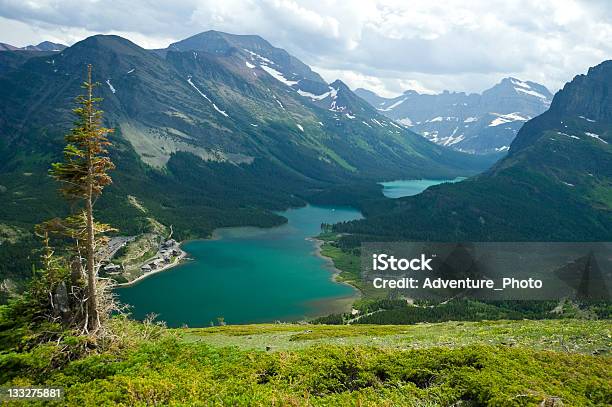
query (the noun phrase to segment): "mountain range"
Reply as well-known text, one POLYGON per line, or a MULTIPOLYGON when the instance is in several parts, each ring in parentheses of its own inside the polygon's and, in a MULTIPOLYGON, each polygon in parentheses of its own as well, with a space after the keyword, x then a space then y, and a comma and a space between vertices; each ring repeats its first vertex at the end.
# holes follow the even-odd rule
MULTIPOLYGON (((173 226, 177 239, 205 236, 219 226, 273 226, 285 220, 274 211, 310 203, 354 205, 363 211, 367 219, 335 226, 337 231, 352 233, 344 239, 497 240, 593 240, 610 238, 612 197, 610 143, 612 116, 610 105, 612 62, 608 61, 578 76, 555 95, 548 111, 529 120, 510 120, 509 125, 521 126, 504 159, 493 166, 492 155, 469 154, 432 143, 402 123, 383 115, 396 111, 409 100, 396 105, 364 100, 339 80, 329 83, 301 61, 257 36, 208 31, 156 50, 146 50, 119 36, 93 35, 61 51, 0 51, 0 207, 0 258, 11 258, 1 263, 24 268, 15 255, 2 254, 30 239, 32 224, 65 213, 65 204, 56 191, 57 186, 47 175, 50 163, 61 159, 63 139, 73 120, 72 110, 87 64, 92 62, 106 125, 113 128, 111 156, 118 168, 112 173, 114 182, 96 206, 101 219, 119 228, 122 234, 139 234, 158 222, 173 226), (384 180, 451 177, 473 176, 462 182, 431 187, 418 196, 393 200, 383 198, 376 183, 384 180)), ((443 99, 442 106, 452 106, 463 98, 496 105, 473 122, 502 120, 486 114, 512 111, 524 118, 536 115, 548 93, 535 83, 508 78, 483 95, 445 94, 429 96, 408 92, 405 97, 443 99)), ((465 117, 443 109, 433 117, 465 117)), ((493 147, 469 152, 496 151, 493 147)), ((430 120, 428 125, 450 121, 430 120)))
POLYGON ((416 196, 384 201, 370 207, 366 220, 337 225, 336 231, 353 233, 352 238, 390 240, 398 239, 448 241, 608 241, 612 238, 612 98, 612 61, 606 61, 590 69, 586 75, 578 75, 554 96, 550 108, 544 113, 526 122, 511 145, 507 156, 486 172, 458 183, 437 185, 416 196))
POLYGON ((353 204, 366 184, 368 189, 378 181, 402 178, 445 178, 478 173, 493 164, 492 157, 478 157, 438 146, 384 116, 339 81, 328 83, 301 61, 257 36, 228 34, 210 30, 170 45, 167 49, 147 50, 119 36, 95 35, 60 51, 22 51, 0 52, 0 195, 2 238, 27 235, 33 224, 63 213, 65 206, 56 191, 57 185, 46 175, 51 162, 61 160, 63 137, 73 122, 74 97, 80 93, 87 64, 91 62, 106 125, 113 128, 111 156, 118 168, 112 173, 114 182, 96 206, 101 218, 120 228, 122 234, 140 234, 153 220, 174 226, 176 238, 206 236, 216 227, 242 225, 269 226, 283 222, 283 218, 272 211, 312 202, 353 204))
POLYGON ((553 96, 545 86, 529 81, 524 81, 510 77, 503 80, 481 94, 445 91, 439 94, 421 94, 411 89, 396 98, 383 98, 370 91, 361 88, 355 90, 355 94, 367 101, 381 113, 438 144, 469 153, 486 154, 507 151, 524 122, 548 110, 553 96))
POLYGON ((44 41, 36 45, 30 45, 23 47, 19 47, 13 46, 9 44, 4 43, 0 43, 0 51, 16 51, 20 50, 27 51, 61 51, 68 47, 62 44, 50 42, 51 41, 44 41))
POLYGON ((60 51, 0 51, 0 252, 1 276, 31 270, 30 249, 37 245, 31 231, 35 223, 68 213, 65 203, 47 172, 51 163, 61 160, 65 135, 74 119, 72 109, 88 64, 93 64, 106 125, 114 129, 110 154, 118 169, 112 172, 113 182, 96 205, 97 216, 130 236, 157 229, 158 224, 173 225, 174 235, 179 240, 207 236, 216 228, 245 225, 267 227, 286 221, 276 211, 308 203, 355 205, 367 218, 333 226, 337 232, 346 233, 340 242, 348 246, 363 240, 430 240, 441 241, 550 240, 579 241, 612 239, 612 99, 612 61, 607 61, 576 77, 555 95, 546 111, 549 92, 537 84, 509 78, 480 95, 457 94, 421 95, 411 91, 390 104, 362 91, 353 92, 340 80, 328 83, 305 63, 260 37, 208 31, 177 42, 164 49, 148 50, 118 36, 94 35, 60 51), (396 179, 452 178, 471 175, 463 182, 433 186, 415 197, 384 199, 377 182, 396 179), (412 130, 434 131, 437 125, 456 128, 460 121, 471 136, 449 145, 463 152, 433 143, 412 130), (420 116, 400 112, 414 103, 422 105, 420 116), (504 150, 509 145, 506 157, 494 164, 499 155, 477 154, 504 150), (490 145, 482 141, 497 137, 501 140, 490 145))

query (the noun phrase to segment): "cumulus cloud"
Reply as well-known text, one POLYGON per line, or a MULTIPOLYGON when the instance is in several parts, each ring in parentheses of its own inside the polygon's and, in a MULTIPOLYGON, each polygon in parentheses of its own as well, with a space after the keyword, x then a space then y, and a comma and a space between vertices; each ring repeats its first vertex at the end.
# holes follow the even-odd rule
POLYGON ((430 0, 350 0, 176 0, 172 2, 151 2, 147 0, 39 0, 35 1, 0 0, 0 40, 20 46, 48 39, 70 44, 93 33, 112 33, 124 36, 147 48, 166 47, 169 43, 203 31, 212 29, 241 34, 259 34, 278 47, 284 48, 318 70, 327 80, 342 79, 352 87, 365 87, 386 95, 397 94, 409 88, 423 92, 448 90, 481 91, 505 76, 513 76, 542 83, 555 91, 575 75, 612 56, 612 3, 604 0, 566 0, 518 1, 484 0, 434 2, 430 0))

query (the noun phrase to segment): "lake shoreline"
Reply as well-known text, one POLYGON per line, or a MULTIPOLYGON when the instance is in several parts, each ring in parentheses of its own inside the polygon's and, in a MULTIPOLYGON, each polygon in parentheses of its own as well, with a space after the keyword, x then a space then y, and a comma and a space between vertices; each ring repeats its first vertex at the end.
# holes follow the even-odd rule
MULTIPOLYGON (((325 242, 317 237, 309 237, 305 239, 314 243, 315 249, 312 254, 326 262, 326 268, 331 272, 330 280, 335 283, 347 286, 353 290, 353 294, 334 298, 330 298, 323 300, 315 300, 315 302, 338 303, 345 303, 348 305, 343 307, 345 312, 350 312, 352 308, 353 303, 361 298, 363 294, 358 287, 346 281, 339 281, 338 277, 342 271, 336 267, 332 258, 322 254, 322 247, 325 242)), ((325 315, 310 315, 309 318, 312 319, 321 316, 326 316, 325 315)), ((320 305, 316 307, 321 307, 320 305)))
POLYGON ((252 226, 235 226, 221 227, 214 229, 208 237, 196 238, 178 242, 179 249, 181 253, 175 260, 174 262, 161 268, 144 274, 130 281, 123 283, 119 283, 114 285, 115 288, 123 288, 132 286, 144 280, 150 276, 173 269, 185 263, 186 261, 191 259, 187 257, 188 253, 181 247, 185 244, 190 242, 205 241, 216 241, 224 238, 222 235, 223 230, 235 229, 240 228, 258 230, 264 231, 284 226, 287 222, 281 224, 268 227, 252 226))
POLYGON ((383 190, 382 192, 385 197, 391 199, 396 199, 404 197, 418 195, 430 187, 446 183, 450 183, 451 184, 461 182, 467 179, 466 177, 459 176, 452 179, 434 179, 424 178, 407 180, 403 179, 381 182, 377 183, 383 186, 383 190))
MULTIPOLYGON (((284 222, 280 224, 267 227, 255 226, 227 226, 215 228, 208 237, 197 238, 179 242, 179 247, 181 251, 181 255, 171 264, 142 275, 133 280, 123 283, 114 285, 117 287, 128 287, 134 285, 150 276, 166 271, 170 270, 182 264, 182 260, 186 258, 187 254, 181 247, 186 243, 196 241, 217 241, 228 237, 224 233, 238 230, 251 231, 255 233, 264 233, 267 231, 287 226, 289 222, 284 222)), ((332 272, 331 281, 338 284, 343 284, 349 286, 355 291, 354 298, 359 299, 362 294, 359 288, 347 282, 337 280, 337 277, 342 271, 335 267, 333 259, 322 255, 322 246, 325 242, 313 236, 305 238, 314 244, 315 248, 313 255, 326 261, 327 268, 332 272)), ((395 183, 400 183, 410 181, 429 181, 438 179, 419 178, 421 179, 384 181, 377 183, 383 187, 395 183)), ((457 177, 453 179, 442 179, 437 180, 452 183, 463 181, 467 177, 457 177)), ((294 209, 300 209, 313 205, 307 202, 304 206, 290 207, 285 210, 277 213, 281 215, 285 212, 294 209)), ((357 209, 346 205, 346 208, 357 210, 357 209)), ((395 197, 384 195, 388 198, 395 199, 395 197)), ((321 205, 322 208, 327 205, 321 205)))
POLYGON ((336 267, 334 262, 332 258, 322 254, 322 246, 326 242, 316 237, 310 237, 305 239, 314 242, 315 248, 314 255, 319 258, 325 260, 331 273, 331 278, 335 283, 347 285, 354 289, 358 294, 355 299, 361 298, 361 292, 359 288, 345 281, 338 281, 337 278, 343 271, 336 267))
POLYGON ((186 251, 182 249, 181 245, 184 243, 180 241, 179 245, 180 255, 176 257, 172 263, 160 268, 146 273, 138 277, 133 280, 123 283, 115 284, 114 287, 119 288, 131 287, 140 282, 153 275, 163 272, 168 271, 184 263, 183 259, 184 260, 188 260, 186 251))
MULTIPOLYGON (((180 242, 181 256, 171 264, 143 275, 132 281, 117 286, 129 288, 120 295, 143 316, 155 310, 170 326, 185 324, 202 327, 221 315, 232 324, 282 320, 286 321, 309 320, 334 313, 350 312, 354 303, 365 295, 358 281, 346 281, 338 276, 344 271, 335 266, 334 258, 323 255, 324 240, 320 239, 321 225, 363 219, 363 213, 351 206, 307 205, 279 212, 288 222, 267 227, 255 226, 216 227, 207 237, 180 242), (148 280, 144 286, 138 285, 148 277, 174 268, 182 264, 187 254, 183 247, 188 247, 193 261, 185 265, 185 273, 175 276, 163 276, 148 280), (253 303, 251 294, 254 289, 259 290, 265 300, 262 304, 253 303), (189 245, 191 242, 209 242, 203 245, 189 245), (300 291, 294 295, 289 287, 295 287, 300 291), (224 273, 233 273, 229 282, 224 273), (170 299, 168 293, 176 293, 170 299)), ((393 183, 406 189, 409 195, 418 194, 428 187, 428 180, 399 181, 393 183)))
POLYGON ((361 218, 361 213, 354 208, 331 206, 308 205, 281 213, 290 220, 284 224, 267 227, 248 226, 217 228, 204 238, 197 238, 180 242, 180 246, 193 260, 178 269, 181 273, 160 275, 162 271, 168 271, 183 263, 184 258, 140 277, 136 280, 118 287, 126 290, 117 290, 121 300, 133 306, 135 318, 140 318, 151 312, 155 312, 171 326, 206 326, 220 316, 230 323, 268 322, 275 321, 305 321, 332 313, 351 311, 352 303, 360 297, 359 289, 337 278, 339 271, 331 260, 321 255, 321 242, 313 236, 319 236, 321 223, 338 222, 361 218), (250 294, 257 289, 266 298, 262 304, 254 304, 250 294), (186 303, 194 311, 184 311, 186 303), (160 274, 157 278, 146 279, 153 274, 160 274))

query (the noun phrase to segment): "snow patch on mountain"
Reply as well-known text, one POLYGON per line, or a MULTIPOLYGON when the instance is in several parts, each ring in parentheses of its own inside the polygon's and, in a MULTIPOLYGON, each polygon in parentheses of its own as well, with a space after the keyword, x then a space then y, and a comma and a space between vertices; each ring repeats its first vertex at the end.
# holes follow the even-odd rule
POLYGON ((208 101, 211 103, 213 102, 193 83, 192 78, 191 76, 188 76, 187 81, 198 93, 208 101))
POLYGON ((213 107, 217 112, 226 117, 230 117, 229 116, 226 112, 222 110, 205 94, 194 84, 192 80, 192 76, 188 76, 187 81, 198 93, 210 103, 211 103, 213 107))
POLYGON ((443 144, 445 146, 451 146, 454 144, 456 144, 463 140, 464 140, 464 135, 462 134, 456 137, 451 136, 446 139, 443 144))
POLYGON ((320 100, 327 98, 327 97, 332 95, 332 91, 337 93, 334 88, 330 87, 329 86, 329 91, 319 95, 316 95, 312 93, 298 89, 297 92, 302 96, 307 97, 313 100, 313 101, 320 100))
POLYGON ((491 114, 499 116, 489 123, 489 127, 499 126, 499 125, 511 122, 518 121, 526 121, 530 119, 529 117, 525 117, 521 116, 518 112, 507 114, 492 113, 491 114))
POLYGON ((257 63, 261 69, 262 69, 275 79, 286 85, 290 87, 298 83, 299 81, 290 80, 284 76, 284 74, 279 71, 271 66, 272 65, 278 66, 275 62, 263 56, 245 48, 243 50, 249 54, 252 62, 246 61, 245 59, 245 64, 249 69, 253 69, 258 65, 254 64, 257 63))
POLYGON ((263 65, 259 66, 274 78, 284 84, 288 86, 291 86, 298 83, 298 81, 292 81, 285 78, 282 73, 273 68, 269 66, 261 64, 263 65))
POLYGON ((576 139, 578 139, 579 141, 580 138, 576 136, 567 134, 568 133, 560 132, 558 130, 557 134, 571 138, 576 139))
POLYGON ((107 79, 106 82, 110 89, 113 94, 117 93, 116 92, 116 90, 113 86, 110 81, 110 79, 107 79))
POLYGON ((522 88, 528 89, 532 89, 531 88, 527 83, 514 78, 511 78, 511 83, 522 88))
POLYGON ((412 121, 409 117, 405 117, 396 121, 408 127, 414 126, 412 121))
POLYGON ((382 108, 376 110, 383 111, 389 111, 393 109, 403 103, 407 100, 407 98, 403 98, 405 99, 402 99, 385 108, 382 108))
POLYGON ((331 87, 330 88, 330 97, 333 99, 337 99, 337 94, 339 90, 339 87, 338 89, 331 87))
POLYGON ((435 143, 441 142, 440 141, 440 139, 438 137, 438 131, 436 130, 434 130, 430 132, 428 131, 424 131, 423 130, 422 135, 431 141, 435 143))
POLYGON ((609 143, 601 138, 600 135, 593 133, 589 132, 585 132, 585 136, 586 135, 590 137, 594 138, 606 144, 610 144, 609 143))
POLYGON ((431 119, 427 120, 426 119, 426 123, 440 122, 445 121, 456 121, 459 119, 456 117, 451 117, 453 116, 444 117, 438 116, 431 119))
POLYGON ((521 88, 514 88, 517 92, 521 92, 529 95, 537 97, 544 100, 548 100, 548 98, 540 93, 533 90, 529 90, 521 88))
POLYGON ((383 127, 383 124, 376 119, 375 118, 371 118, 371 121, 375 123, 381 127, 383 127))
POLYGON ((222 110, 214 103, 212 103, 214 109, 219 113, 226 117, 230 117, 229 116, 226 112, 222 110))
POLYGON ((336 88, 330 87, 331 91, 330 90, 330 95, 331 101, 329 110, 331 111, 338 112, 342 112, 346 110, 346 106, 344 106, 338 105, 337 101, 339 88, 336 88))
POLYGON ((252 59, 257 59, 263 62, 270 64, 275 64, 274 62, 269 59, 258 54, 252 51, 247 49, 242 49, 245 51, 250 54, 252 59))
POLYGON ((284 110, 285 110, 284 106, 281 102, 281 100, 280 102, 274 94, 273 97, 274 99, 280 107, 284 110))

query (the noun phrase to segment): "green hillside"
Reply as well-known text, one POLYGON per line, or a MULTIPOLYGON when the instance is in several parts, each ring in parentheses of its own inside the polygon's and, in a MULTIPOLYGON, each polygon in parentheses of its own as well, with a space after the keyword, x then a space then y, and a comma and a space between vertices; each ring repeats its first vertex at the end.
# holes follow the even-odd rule
POLYGON ((45 405, 89 406, 108 405, 138 405, 337 406, 351 405, 370 406, 391 405, 414 406, 533 406, 545 401, 567 406, 605 406, 612 402, 612 376, 609 370, 612 326, 609 321, 534 321, 421 324, 413 326, 372 326, 256 325, 168 330, 154 324, 141 324, 116 318, 111 325, 118 338, 111 346, 84 357, 77 354, 65 358, 67 349, 79 349, 78 340, 67 338, 63 353, 54 345, 45 345, 33 349, 0 354, 0 383, 4 385, 43 385, 64 387, 66 399, 45 405))

